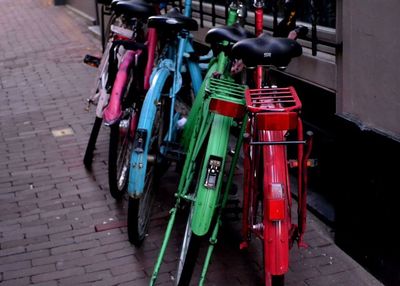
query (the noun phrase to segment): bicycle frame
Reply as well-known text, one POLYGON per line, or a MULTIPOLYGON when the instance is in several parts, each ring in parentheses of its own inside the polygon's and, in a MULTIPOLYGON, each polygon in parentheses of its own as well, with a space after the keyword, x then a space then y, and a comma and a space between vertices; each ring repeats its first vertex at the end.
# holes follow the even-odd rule
MULTIPOLYGON (((118 75, 115 79, 108 104, 103 113, 103 119, 106 125, 110 126, 111 125, 119 122, 123 114, 121 107, 121 100, 128 83, 130 69, 138 65, 139 57, 142 55, 143 51, 139 46, 134 50, 129 50, 124 55, 118 71, 118 75)), ((144 73, 144 79, 143 84, 144 90, 149 90, 149 81, 152 69, 154 65, 157 41, 157 34, 154 28, 149 28, 147 36, 147 62, 144 73)), ((127 42, 128 49, 129 49, 129 42, 127 42)), ((134 43, 131 44, 135 47, 134 43)))
MULTIPOLYGON (((185 65, 190 74, 195 95, 199 91, 202 81, 201 69, 198 63, 193 62, 184 56, 194 51, 190 41, 191 37, 189 32, 184 30, 178 34, 178 47, 176 50, 172 47, 168 52, 169 56, 161 60, 153 72, 150 79, 151 85, 147 93, 143 104, 135 138, 134 149, 131 156, 131 167, 128 188, 128 195, 135 198, 142 196, 144 185, 145 172, 148 162, 148 147, 150 143, 152 126, 157 109, 155 102, 159 102, 161 98, 161 93, 168 77, 173 75, 173 83, 169 93, 169 98, 171 101, 170 118, 168 131, 164 142, 174 142, 176 138, 176 125, 179 115, 174 111, 176 96, 182 85, 182 78, 181 71, 183 66, 185 65)), ((191 17, 191 0, 185 0, 185 16, 191 17)))

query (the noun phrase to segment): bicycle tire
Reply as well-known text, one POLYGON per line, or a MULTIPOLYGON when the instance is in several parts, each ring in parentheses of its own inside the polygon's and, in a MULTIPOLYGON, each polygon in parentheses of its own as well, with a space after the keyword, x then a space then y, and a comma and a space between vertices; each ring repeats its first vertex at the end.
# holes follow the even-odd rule
MULTIPOLYGON (((176 277, 176 285, 182 286, 185 285, 189 285, 195 266, 199 251, 201 241, 201 237, 194 234, 191 230, 191 224, 193 216, 194 205, 192 202, 190 205, 190 209, 187 215, 187 221, 185 230, 184 239, 181 246, 176 277), (189 241, 185 240, 188 238, 189 236, 189 241), (187 246, 185 249, 185 243, 187 246)), ((205 157, 205 153, 207 148, 207 144, 203 144, 200 149, 197 157, 195 160, 194 175, 190 183, 189 190, 193 190, 197 191, 200 183, 199 179, 200 175, 200 171, 205 157)), ((205 142, 207 142, 210 131, 206 136, 205 142)), ((190 160, 187 157, 186 160, 190 160)))
POLYGON ((120 129, 118 124, 114 124, 116 125, 111 126, 110 134, 109 147, 108 169, 109 187, 110 193, 113 198, 117 200, 121 200, 126 190, 129 176, 129 164, 130 152, 132 148, 133 143, 131 137, 128 131, 125 136, 121 137, 120 129))
MULTIPOLYGON (((117 200, 121 200, 128 186, 130 164, 130 157, 133 146, 133 142, 134 134, 131 133, 137 128, 131 124, 137 124, 137 113, 134 108, 135 96, 138 90, 138 83, 137 78, 135 75, 135 68, 133 67, 127 72, 128 79, 125 85, 120 85, 117 89, 113 89, 113 93, 117 94, 121 94, 121 110, 124 112, 122 118, 110 126, 110 131, 108 165, 108 170, 109 188, 111 196, 117 200)), ((127 71, 121 70, 122 76, 127 71)))
POLYGON ((189 286, 194 270, 197 258, 199 253, 200 247, 201 237, 194 234, 191 230, 191 225, 190 227, 193 211, 193 205, 192 205, 189 212, 186 225, 184 237, 181 247, 176 278, 176 286, 189 286))
POLYGON ((285 279, 285 276, 283 275, 275 275, 271 277, 271 286, 284 286, 285 282, 284 283, 285 279))
MULTIPOLYGON (((285 219, 278 223, 282 224, 278 227, 275 223, 268 220, 267 208, 263 207, 263 218, 264 232, 263 249, 264 271, 265 280, 269 279, 272 286, 284 286, 284 274, 282 269, 288 267, 283 261, 288 262, 289 256, 289 228, 287 224, 290 223, 290 218, 287 194, 288 190, 288 177, 286 146, 264 146, 261 155, 262 174, 263 194, 261 202, 263 206, 267 192, 268 184, 279 182, 282 186, 282 194, 269 194, 268 196, 284 197, 285 201, 285 219), (271 260, 271 254, 274 258, 274 261, 280 261, 279 267, 267 265, 271 260), (281 272, 275 275, 269 273, 268 269, 274 269, 273 272, 281 272), (266 255, 270 256, 267 260, 266 255)), ((284 140, 282 132, 276 131, 268 131, 263 134, 261 141, 271 141, 284 140)))
MULTIPOLYGON (((249 212, 249 214, 253 217, 249 218, 249 222, 254 223, 252 224, 256 225, 263 222, 264 212, 264 202, 263 204, 264 199, 263 194, 260 194, 255 196, 255 200, 252 205, 253 212, 249 212)), ((269 280, 271 281, 264 281, 265 285, 278 286, 284 286, 284 275, 271 275, 271 274, 264 271, 264 280, 270 279, 269 280)), ((264 269, 265 270, 267 269, 265 257, 265 244, 268 243, 266 239, 262 240, 261 239, 262 247, 262 254, 264 269)), ((259 187, 261 191, 262 187, 261 188, 259 187)), ((259 184, 259 182, 256 183, 259 184)))
MULTIPOLYGON (((145 220, 141 220, 141 215, 140 215, 143 211, 143 206, 148 205, 146 209, 150 210, 153 202, 146 204, 142 197, 138 198, 129 197, 128 204, 128 214, 127 218, 128 226, 128 238, 130 242, 134 245, 138 247, 143 243, 145 237, 148 226, 150 215, 144 216, 145 220)), ((153 199, 152 197, 148 197, 149 201, 153 199)), ((148 195, 152 193, 147 193, 148 195)))
MULTIPOLYGON (((155 197, 155 188, 156 187, 152 186, 139 197, 129 197, 128 204, 128 213, 127 217, 128 233, 128 238, 130 243, 138 247, 142 244, 145 238, 149 223, 151 210, 155 197)), ((153 180, 153 184, 155 183, 153 180)))
POLYGON ((136 246, 140 246, 144 240, 150 219, 151 210, 155 197, 156 190, 159 182, 159 178, 161 175, 161 170, 164 170, 164 161, 159 159, 159 147, 160 147, 165 134, 165 127, 168 126, 169 118, 169 113, 167 107, 169 105, 161 100, 161 104, 152 123, 152 139, 155 135, 155 140, 153 140, 153 144, 149 147, 149 152, 150 156, 154 156, 154 160, 153 164, 148 163, 146 167, 144 187, 143 194, 139 197, 129 197, 128 208, 128 238, 131 243, 136 246))

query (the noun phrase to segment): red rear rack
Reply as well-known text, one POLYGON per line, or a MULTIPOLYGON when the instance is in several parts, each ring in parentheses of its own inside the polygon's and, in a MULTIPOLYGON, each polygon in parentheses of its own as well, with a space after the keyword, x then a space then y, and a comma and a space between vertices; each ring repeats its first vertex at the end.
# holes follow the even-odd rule
POLYGON ((247 89, 245 93, 246 104, 249 111, 253 113, 268 112, 275 112, 284 111, 282 112, 299 111, 301 108, 301 102, 294 88, 292 87, 287 87, 285 88, 274 88, 252 89, 247 89))

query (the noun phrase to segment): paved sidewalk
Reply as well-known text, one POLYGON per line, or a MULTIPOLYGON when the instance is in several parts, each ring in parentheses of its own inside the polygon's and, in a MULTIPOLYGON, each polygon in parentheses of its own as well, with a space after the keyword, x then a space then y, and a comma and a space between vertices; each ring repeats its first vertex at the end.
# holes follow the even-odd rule
MULTIPOLYGON (((82 165, 83 154, 94 117, 94 110, 85 111, 85 99, 89 94, 96 70, 81 63, 85 53, 100 53, 99 41, 88 31, 87 23, 64 7, 54 7, 51 0, 0 0, 0 221, 0 285, 147 285, 161 242, 174 189, 178 176, 172 171, 164 177, 162 187, 147 239, 141 248, 137 249, 127 242, 126 228, 122 227, 96 233, 94 225, 126 220, 126 202, 118 204, 109 196, 107 184, 107 163, 108 129, 103 127, 100 134, 92 173, 87 172, 82 165)), ((381 285, 376 280, 334 245, 327 228, 311 215, 306 240, 311 246, 307 249, 292 248, 290 270, 286 278, 287 285, 381 285)), ((209 272, 207 285, 261 285, 261 268, 260 243, 255 243, 245 252, 238 251, 238 220, 226 224, 223 230, 209 272)), ((178 222, 179 230, 175 232, 158 281, 164 285, 171 285, 177 258, 177 249, 183 222, 178 222)))

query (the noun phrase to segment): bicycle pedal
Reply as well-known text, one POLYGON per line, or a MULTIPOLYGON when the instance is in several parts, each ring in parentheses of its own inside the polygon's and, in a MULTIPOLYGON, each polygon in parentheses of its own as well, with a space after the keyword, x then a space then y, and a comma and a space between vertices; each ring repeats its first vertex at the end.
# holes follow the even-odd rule
POLYGON ((90 55, 86 55, 83 60, 84 63, 90 66, 98 68, 100 64, 101 60, 99 57, 97 57, 90 55))

